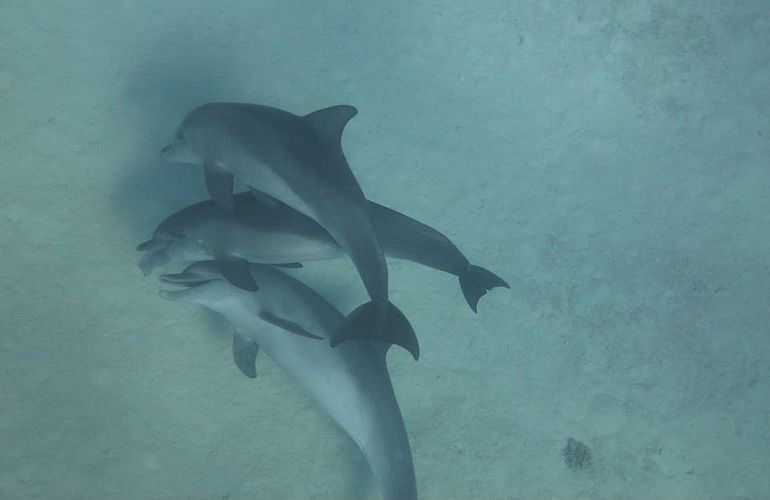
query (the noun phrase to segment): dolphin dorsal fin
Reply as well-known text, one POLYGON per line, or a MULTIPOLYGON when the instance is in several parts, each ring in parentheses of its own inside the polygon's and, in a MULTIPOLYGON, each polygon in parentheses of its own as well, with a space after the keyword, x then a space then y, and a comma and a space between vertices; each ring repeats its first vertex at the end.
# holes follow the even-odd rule
POLYGON ((327 140, 336 144, 340 143, 343 130, 345 126, 357 113, 357 109, 350 105, 337 105, 316 111, 305 116, 304 119, 322 136, 327 140))

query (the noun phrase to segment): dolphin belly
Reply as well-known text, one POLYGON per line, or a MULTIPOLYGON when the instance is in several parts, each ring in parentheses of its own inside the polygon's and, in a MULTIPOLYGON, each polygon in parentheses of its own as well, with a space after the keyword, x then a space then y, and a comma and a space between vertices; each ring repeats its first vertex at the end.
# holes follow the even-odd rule
POLYGON ((307 198, 301 196, 287 183, 285 179, 275 174, 268 169, 260 169, 263 171, 258 174, 247 177, 247 182, 252 188, 266 193, 307 216, 317 221, 318 215, 313 203, 308 202, 307 198), (251 182, 248 178, 252 178, 251 182))

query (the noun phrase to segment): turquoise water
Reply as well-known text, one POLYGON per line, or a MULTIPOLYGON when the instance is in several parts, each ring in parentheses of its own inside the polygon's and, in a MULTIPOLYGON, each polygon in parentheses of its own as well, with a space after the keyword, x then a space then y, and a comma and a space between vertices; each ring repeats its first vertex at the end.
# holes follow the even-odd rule
MULTIPOLYGON (((259 358, 257 380, 245 379, 232 364, 229 326, 200 308, 161 300, 158 279, 140 274, 135 248, 166 215, 206 196, 199 170, 163 163, 157 155, 186 111, 202 102, 224 100, 264 103, 301 114, 344 102, 360 109, 343 136, 344 153, 367 196, 433 226, 451 238, 471 261, 501 274, 512 286, 484 296, 476 316, 467 308, 454 277, 406 262, 390 261, 391 296, 410 319, 420 339, 423 357, 416 363, 401 349, 389 353, 391 373, 413 449, 421 499, 638 498, 766 498, 770 496, 769 421, 770 171, 770 11, 765 1, 407 2, 220 1, 63 1, 0 3, 0 295, 0 499, 377 498, 381 495, 355 445, 266 357, 259 358), (590 448, 590 462, 578 467, 562 453, 570 438, 590 448)), ((362 301, 364 291, 351 265, 344 261, 315 264, 296 272, 345 312, 362 301)))

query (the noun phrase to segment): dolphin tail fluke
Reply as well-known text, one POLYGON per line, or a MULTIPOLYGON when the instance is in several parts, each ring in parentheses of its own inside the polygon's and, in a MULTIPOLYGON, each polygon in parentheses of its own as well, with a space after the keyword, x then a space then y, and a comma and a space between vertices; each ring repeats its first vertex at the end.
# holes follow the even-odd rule
POLYGON ((493 288, 500 287, 510 288, 510 286, 501 278, 490 271, 482 267, 469 264, 459 276, 460 285, 464 296, 469 305, 474 312, 477 312, 477 305, 480 298, 493 288))
POLYGON ((341 342, 352 339, 366 339, 379 341, 397 345, 405 349, 412 354, 416 361, 419 357, 419 345, 414 330, 405 315, 392 303, 388 302, 385 320, 381 327, 377 328, 380 316, 377 305, 371 301, 360 306, 348 315, 330 343, 333 348, 341 342))

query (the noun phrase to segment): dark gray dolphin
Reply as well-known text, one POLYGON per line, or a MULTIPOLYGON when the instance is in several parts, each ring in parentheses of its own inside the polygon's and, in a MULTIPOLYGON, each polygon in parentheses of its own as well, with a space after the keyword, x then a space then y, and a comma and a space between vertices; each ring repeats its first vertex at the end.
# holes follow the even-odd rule
MULTIPOLYGON (((166 160, 203 165, 209 195, 223 208, 233 208, 233 177, 237 176, 249 186, 280 200, 313 219, 326 229, 352 259, 372 300, 353 311, 341 328, 341 340, 367 331, 381 335, 383 331, 395 332, 394 325, 385 325, 388 320, 402 316, 388 300, 388 275, 384 255, 371 219, 365 197, 346 160, 341 147, 341 138, 344 127, 357 112, 354 107, 343 105, 327 108, 302 116, 266 106, 238 103, 209 103, 196 108, 185 117, 176 132, 175 141, 161 151, 166 160)), ((253 288, 241 263, 227 270, 231 277, 240 273, 242 285, 253 288)))
POLYGON ((385 500, 408 500, 417 498, 415 476, 409 441, 388 372, 385 358, 389 344, 363 339, 350 340, 333 349, 325 342, 287 333, 259 322, 256 317, 288 318, 302 328, 330 341, 344 319, 343 315, 313 290, 271 266, 253 264, 249 269, 260 289, 256 293, 247 292, 223 279, 216 265, 211 262, 195 263, 180 274, 163 276, 164 281, 191 286, 184 290, 160 292, 163 297, 198 304, 222 314, 234 327, 233 354, 236 365, 248 377, 256 377, 255 360, 258 350, 263 351, 296 380, 360 447, 379 483, 385 500))
MULTIPOLYGON (((231 211, 223 209, 210 200, 191 205, 167 217, 154 231, 152 239, 139 245, 138 249, 144 252, 139 266, 147 275, 157 266, 171 261, 188 263, 202 260, 217 259, 227 279, 233 261, 247 261, 296 267, 302 262, 341 257, 345 253, 329 234, 316 222, 275 199, 256 198, 248 192, 235 194, 231 211)), ((386 256, 408 260, 458 276, 462 291, 470 307, 475 312, 480 298, 493 287, 508 287, 507 283, 493 273, 481 267, 472 265, 451 240, 438 231, 407 216, 373 202, 369 202, 370 213, 386 256)))

